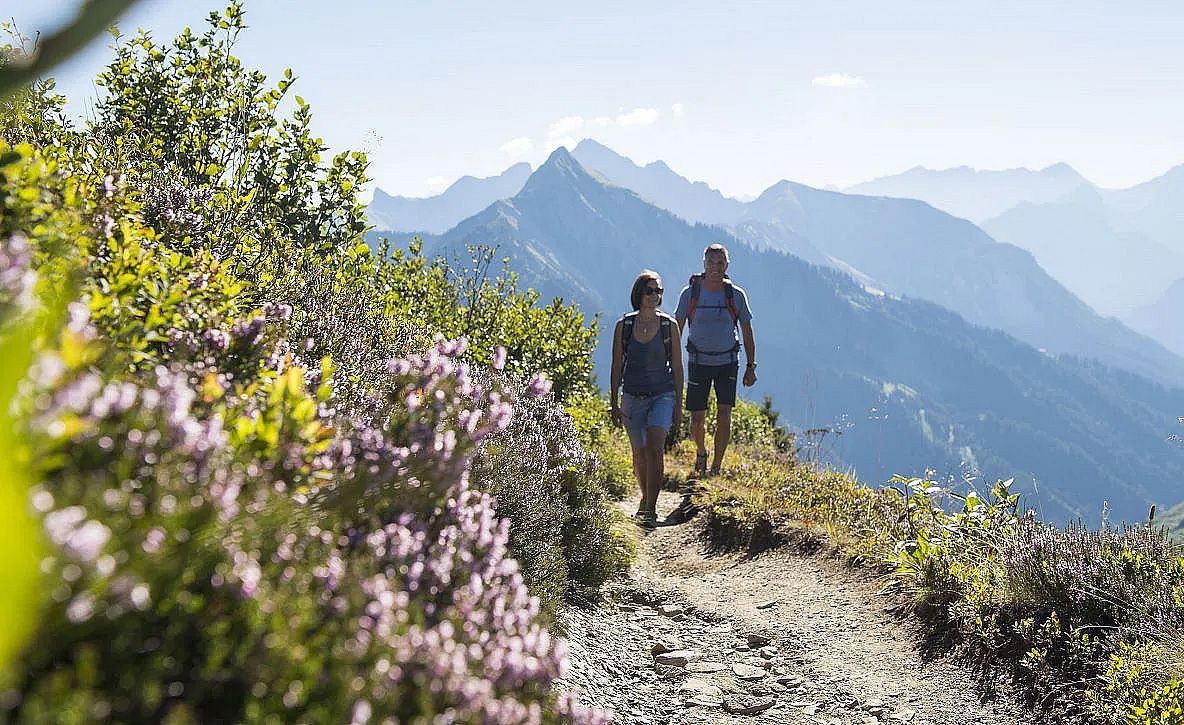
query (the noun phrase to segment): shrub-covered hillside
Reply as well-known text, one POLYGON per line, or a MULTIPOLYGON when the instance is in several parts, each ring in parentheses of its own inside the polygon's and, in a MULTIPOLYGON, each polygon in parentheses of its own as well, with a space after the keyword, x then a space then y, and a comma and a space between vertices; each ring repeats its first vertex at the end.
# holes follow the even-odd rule
POLYGON ((290 72, 275 85, 234 59, 233 44, 245 21, 234 5, 164 46, 145 35, 120 39, 116 60, 97 79, 102 94, 91 120, 81 127, 68 121, 48 81, 0 99, 0 422, 0 560, 7 573, 0 605, 0 719, 16 722, 428 721, 495 722, 597 721, 603 717, 550 690, 565 664, 565 645, 547 629, 557 605, 568 595, 587 593, 625 569, 632 553, 607 494, 622 484, 590 449, 604 420, 591 389, 589 353, 597 332, 578 310, 519 290, 512 275, 488 275, 489 254, 477 249, 472 269, 424 259, 417 252, 371 255, 357 192, 365 182, 366 158, 351 152, 327 158, 290 72))
POLYGON ((1184 551, 1156 524, 1092 529, 1077 523, 1064 528, 1043 523, 1005 482, 961 497, 928 480, 897 478, 889 487, 871 488, 842 473, 817 469, 798 460, 811 457, 807 448, 795 456, 766 441, 769 436, 748 434, 731 450, 725 476, 708 480, 696 497, 704 511, 705 531, 719 545, 760 549, 794 540, 812 550, 823 546, 853 562, 881 570, 893 588, 908 594, 936 639, 960 648, 991 679, 997 675, 1013 679, 1027 695, 1039 722, 1100 723, 1184 723, 1184 551))

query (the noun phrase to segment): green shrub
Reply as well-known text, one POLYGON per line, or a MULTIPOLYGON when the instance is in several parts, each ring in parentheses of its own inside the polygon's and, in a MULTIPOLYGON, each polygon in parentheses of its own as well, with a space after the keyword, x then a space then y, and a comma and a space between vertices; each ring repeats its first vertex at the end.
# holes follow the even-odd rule
POLYGON ((93 123, 75 132, 43 87, 1 107, 0 142, 0 352, 22 341, 39 362, 31 374, 0 363, 5 418, 0 438, 31 465, 31 502, 45 541, 31 641, 10 664, 0 643, 0 719, 7 721, 337 721, 388 717, 400 721, 595 722, 603 718, 550 691, 562 667, 563 647, 541 628, 547 617, 527 583, 553 606, 562 595, 591 590, 626 567, 629 555, 599 469, 547 388, 564 398, 588 390, 588 356, 595 331, 572 306, 541 306, 510 279, 472 281, 415 253, 376 260, 365 245, 358 189, 364 180, 364 157, 347 153, 323 163, 304 102, 286 119, 276 114, 292 77, 271 89, 230 54, 244 17, 233 4, 198 37, 187 31, 164 47, 141 35, 118 46, 93 123), (69 308, 64 325, 27 326, 29 303, 6 296, 9 268, 23 284, 29 264, 38 269, 44 308, 69 308), (32 260, 9 263, 17 236, 31 242, 32 260), (464 331, 471 341, 443 339, 464 331))
MULTIPOLYGON (((788 435, 785 431, 776 427, 776 413, 743 398, 738 398, 732 409, 731 433, 733 442, 740 444, 750 444, 760 447, 768 447, 784 450, 783 445, 788 435)), ((711 396, 708 401, 705 423, 708 439, 714 435, 717 410, 715 397, 711 396)), ((690 412, 684 409, 684 415, 680 429, 682 439, 690 436, 690 412)))
POLYGON ((624 573, 631 560, 631 551, 622 530, 625 523, 608 498, 599 461, 584 448, 570 415, 558 409, 550 396, 530 397, 519 388, 515 417, 506 430, 486 440, 474 464, 473 479, 477 486, 495 498, 498 515, 510 519, 510 550, 523 566, 530 589, 544 601, 544 609, 553 611, 568 593, 588 594, 605 582, 624 573))
POLYGON ((596 476, 611 499, 619 500, 627 496, 636 486, 632 465, 632 455, 629 443, 623 431, 612 428, 607 401, 595 394, 585 393, 570 397, 564 409, 571 417, 581 443, 597 459, 596 476))

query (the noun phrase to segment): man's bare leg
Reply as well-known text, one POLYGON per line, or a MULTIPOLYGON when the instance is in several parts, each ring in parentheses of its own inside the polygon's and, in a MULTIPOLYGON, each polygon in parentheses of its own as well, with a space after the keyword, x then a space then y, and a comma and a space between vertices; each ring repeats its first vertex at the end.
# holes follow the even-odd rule
MULTIPOLYGON (((690 411, 691 425, 691 436, 696 446, 697 457, 701 457, 705 458, 707 453, 705 424, 706 411, 690 411)), ((701 472, 695 471, 695 475, 701 472)))
POLYGON ((714 473, 719 473, 725 453, 730 441, 730 431, 732 406, 717 405, 717 420, 714 438, 714 459, 710 469, 714 473))

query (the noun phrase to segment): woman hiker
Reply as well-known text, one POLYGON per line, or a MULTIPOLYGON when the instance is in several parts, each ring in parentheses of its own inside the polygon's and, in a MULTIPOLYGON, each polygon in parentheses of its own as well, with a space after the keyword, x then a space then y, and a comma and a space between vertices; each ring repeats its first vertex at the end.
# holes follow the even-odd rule
POLYGON ((682 416, 683 372, 680 344, 680 330, 676 320, 659 309, 663 290, 661 280, 656 272, 645 270, 635 279, 630 297, 633 310, 618 321, 614 332, 611 371, 611 416, 614 426, 625 426, 631 443, 633 467, 642 495, 640 507, 634 518, 647 529, 657 525, 656 502, 664 480, 664 445, 668 429, 678 426, 682 416), (623 387, 623 394, 619 399, 618 394, 623 387))

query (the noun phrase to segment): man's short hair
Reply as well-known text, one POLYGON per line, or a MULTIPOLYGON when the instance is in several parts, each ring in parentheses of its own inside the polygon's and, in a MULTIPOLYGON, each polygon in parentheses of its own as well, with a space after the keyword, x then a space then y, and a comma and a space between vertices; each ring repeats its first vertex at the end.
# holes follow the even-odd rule
POLYGON ((719 253, 723 255, 726 262, 730 261, 727 248, 723 245, 719 243, 714 243, 705 248, 704 253, 704 259, 711 253, 719 253))
POLYGON ((647 285, 652 281, 661 287, 661 279, 657 272, 645 268, 638 276, 633 284, 630 296, 631 307, 636 311, 640 309, 641 296, 645 293, 647 285))

